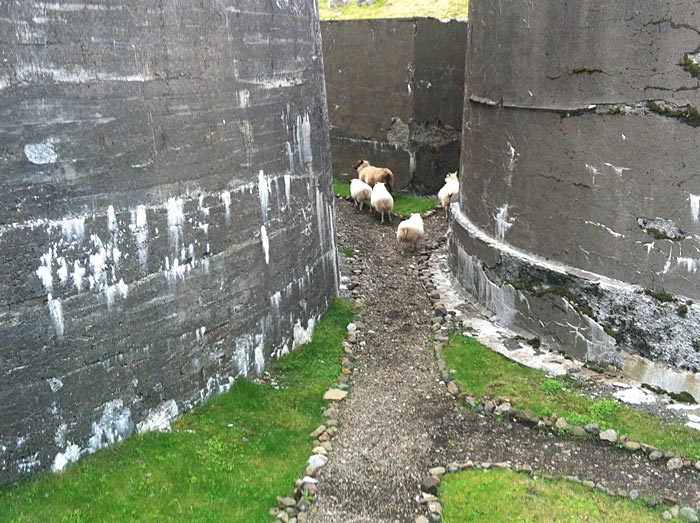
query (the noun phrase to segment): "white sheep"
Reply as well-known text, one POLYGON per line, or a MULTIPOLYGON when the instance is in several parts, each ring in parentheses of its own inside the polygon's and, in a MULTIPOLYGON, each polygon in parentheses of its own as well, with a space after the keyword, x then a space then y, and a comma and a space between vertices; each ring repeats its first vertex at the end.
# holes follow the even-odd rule
POLYGON ((412 213, 410 217, 399 224, 397 231, 397 240, 401 249, 405 252, 410 246, 411 250, 415 250, 418 242, 424 237, 424 228, 423 221, 420 214, 416 213, 412 213))
POLYGON ((445 216, 447 218, 449 211, 450 203, 456 199, 456 197, 459 193, 459 182, 457 176, 457 172, 452 173, 448 173, 445 179, 445 185, 440 190, 438 194, 438 198, 444 210, 445 216))
POLYGON ((389 220, 391 223, 391 213, 393 209, 393 198, 386 188, 384 183, 378 182, 373 186, 370 203, 372 208, 381 214, 381 223, 384 223, 384 213, 388 213, 389 220))
POLYGON ((354 201, 356 206, 359 204, 360 210, 362 210, 365 203, 369 205, 371 201, 372 189, 369 185, 362 181, 358 179, 352 179, 350 183, 350 192, 351 196, 354 201))

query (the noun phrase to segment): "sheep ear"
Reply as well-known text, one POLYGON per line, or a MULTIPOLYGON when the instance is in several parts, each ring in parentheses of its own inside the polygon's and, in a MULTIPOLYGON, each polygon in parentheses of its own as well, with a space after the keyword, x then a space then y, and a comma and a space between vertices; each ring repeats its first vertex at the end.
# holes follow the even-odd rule
POLYGON ((364 160, 362 160, 358 161, 354 166, 354 169, 357 169, 361 164, 362 166, 363 161, 364 160))

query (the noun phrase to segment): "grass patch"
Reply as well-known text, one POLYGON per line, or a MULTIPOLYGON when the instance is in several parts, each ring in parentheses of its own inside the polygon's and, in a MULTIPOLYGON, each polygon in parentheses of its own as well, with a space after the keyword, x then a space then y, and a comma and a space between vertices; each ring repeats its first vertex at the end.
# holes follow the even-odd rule
POLYGON ((338 250, 340 254, 347 258, 352 257, 354 254, 352 250, 339 244, 338 245, 338 250))
MULTIPOLYGON (((437 198, 433 197, 418 197, 403 193, 393 193, 394 203, 394 209, 392 213, 407 216, 413 213, 423 213, 433 208, 437 203, 437 198)), ((333 182, 333 190, 334 194, 344 197, 350 197, 349 183, 335 180, 333 182)))
POLYGON ((468 14, 468 2, 464 0, 379 0, 371 6, 357 6, 357 0, 351 0, 341 8, 329 8, 327 0, 318 0, 320 20, 344 20, 382 18, 396 18, 429 17, 444 19, 466 19, 468 14))
POLYGON ((277 376, 280 389, 239 379, 230 390, 180 418, 169 433, 153 433, 137 436, 87 457, 60 474, 49 474, 0 490, 0 521, 16 523, 41 522, 120 522, 124 521, 253 522, 269 523, 268 509, 275 504, 276 496, 289 491, 305 465, 311 442, 308 434, 322 422, 323 393, 335 380, 340 371, 341 347, 347 324, 352 318, 351 303, 336 300, 317 325, 311 342, 269 366, 269 370, 277 376))
POLYGON ((674 296, 663 290, 656 291, 649 289, 644 289, 643 293, 655 299, 660 302, 665 303, 675 302, 678 300, 674 296))
POLYGON ((513 522, 518 523, 534 523, 595 521, 601 523, 614 523, 628 521, 639 523, 659 522, 663 508, 648 509, 642 501, 632 501, 626 498, 614 498, 576 483, 563 480, 535 480, 525 475, 505 470, 492 470, 486 471, 470 470, 444 476, 438 490, 443 507, 443 523, 466 523, 470 522, 491 523, 513 522))
POLYGON ((697 431, 676 423, 666 423, 651 415, 640 413, 618 403, 613 399, 593 400, 577 393, 578 383, 567 377, 549 379, 544 372, 526 367, 507 359, 483 346, 475 338, 462 336, 452 333, 443 355, 448 368, 455 369, 454 379, 466 390, 477 397, 506 398, 515 406, 541 417, 546 417, 556 413, 577 426, 595 422, 602 428, 612 428, 634 440, 652 445, 663 450, 670 450, 695 459, 700 458, 700 435, 697 431))
POLYGON ((344 182, 336 180, 333 180, 333 193, 342 197, 350 197, 350 185, 348 182, 344 182))

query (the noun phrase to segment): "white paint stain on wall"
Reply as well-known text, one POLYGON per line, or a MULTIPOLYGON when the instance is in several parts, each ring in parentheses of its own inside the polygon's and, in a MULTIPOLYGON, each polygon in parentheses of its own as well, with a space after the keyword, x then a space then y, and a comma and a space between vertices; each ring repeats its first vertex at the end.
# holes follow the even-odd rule
POLYGON ((298 115, 294 127, 294 140, 300 164, 306 166, 310 169, 313 159, 312 150, 311 131, 309 113, 302 115, 298 115))
POLYGON ((182 228, 185 221, 184 210, 184 204, 182 199, 178 197, 169 198, 166 204, 167 216, 167 220, 169 231, 169 235, 172 247, 177 248, 180 242, 182 233, 182 228))
POLYGON ((230 222, 231 212, 230 208, 231 208, 231 192, 226 190, 221 192, 219 197, 224 207, 225 213, 226 222, 228 223, 230 222))
POLYGON ((615 232, 615 231, 604 225, 596 222, 586 221, 584 222, 587 224, 592 225, 603 229, 607 232, 613 236, 617 238, 626 238, 623 234, 615 232))
POLYGON ((605 162, 604 165, 609 167, 614 170, 615 174, 618 176, 622 176, 623 172, 631 170, 630 168, 616 166, 610 163, 605 162))
POLYGON ((69 442, 63 453, 58 453, 55 457, 52 469, 55 472, 59 472, 65 469, 66 466, 71 463, 76 462, 79 458, 81 454, 81 448, 77 445, 69 442))
POLYGON ((57 335, 60 339, 64 333, 64 327, 63 312, 62 307, 61 300, 57 298, 55 300, 52 296, 50 292, 47 297, 48 299, 48 303, 49 313, 55 329, 57 335))
POLYGON ((270 258, 270 247, 269 240, 267 232, 265 225, 262 225, 260 230, 261 232, 261 241, 265 259, 266 264, 269 264, 270 258))
POLYGON ((691 216, 693 221, 697 223, 700 219, 700 195, 689 194, 689 197, 691 209, 691 216))
POLYGON ((242 89, 237 92, 238 102, 239 107, 242 108, 247 108, 249 107, 250 97, 250 92, 246 89, 242 89))
POLYGON ((696 273, 698 269, 698 265, 700 261, 699 259, 687 257, 678 257, 677 262, 679 266, 685 265, 686 270, 690 273, 696 273))
POLYGON ((496 239, 500 241, 504 241, 505 234, 512 226, 516 218, 510 218, 508 215, 508 209, 509 205, 506 203, 500 208, 495 216, 495 225, 496 239))
POLYGON ((508 161, 507 168, 510 172, 514 171, 517 162, 520 156, 510 142, 507 142, 508 150, 507 157, 508 161))
POLYGON ((58 156, 55 150, 53 137, 52 138, 43 143, 29 144, 24 145, 24 154, 28 161, 37 165, 44 165, 56 163, 58 156))
POLYGON ((65 243, 79 243, 83 241, 85 234, 85 216, 74 218, 61 221, 61 226, 62 236, 65 243))
POLYGON ((171 422, 179 415, 179 410, 177 404, 174 400, 167 400, 157 407, 149 410, 148 414, 145 419, 136 425, 136 431, 140 434, 152 431, 158 431, 160 432, 169 431, 171 422))
POLYGON ((265 175, 263 170, 259 170, 258 179, 258 188, 260 204, 263 222, 268 222, 268 213, 270 190, 270 183, 265 175))
POLYGON ((148 250, 149 232, 147 222, 147 214, 145 206, 140 205, 131 211, 131 222, 129 227, 134 237, 140 265, 142 271, 146 271, 148 258, 148 250))
POLYGON ((116 399, 105 403, 100 420, 92 423, 92 435, 88 442, 88 452, 92 453, 110 444, 120 441, 126 436, 133 431, 134 425, 131 416, 131 412, 129 408, 124 406, 123 400, 116 399))

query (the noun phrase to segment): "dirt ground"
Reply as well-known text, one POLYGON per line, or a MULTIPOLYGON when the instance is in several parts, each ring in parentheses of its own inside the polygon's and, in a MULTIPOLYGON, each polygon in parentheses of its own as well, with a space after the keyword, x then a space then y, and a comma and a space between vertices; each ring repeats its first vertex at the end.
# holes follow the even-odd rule
POLYGON ((356 363, 351 394, 340 406, 339 421, 342 429, 334 439, 329 463, 318 472, 318 496, 309 513, 308 521, 318 523, 411 522, 426 509, 416 501, 420 483, 431 467, 466 461, 530 465, 539 474, 574 476, 602 484, 615 492, 637 490, 644 497, 668 498, 685 505, 696 506, 700 501, 699 473, 689 468, 673 471, 638 454, 633 454, 589 440, 555 437, 513 422, 497 421, 458 406, 441 381, 432 346, 431 318, 433 314, 428 295, 417 275, 425 266, 431 249, 444 249, 446 222, 440 211, 425 221, 426 235, 421 252, 405 255, 397 250, 395 233, 399 220, 383 225, 368 213, 359 211, 345 199, 336 199, 338 244, 355 252, 343 269, 344 275, 354 277, 359 284, 355 297, 362 301, 360 337, 355 349, 356 363))

